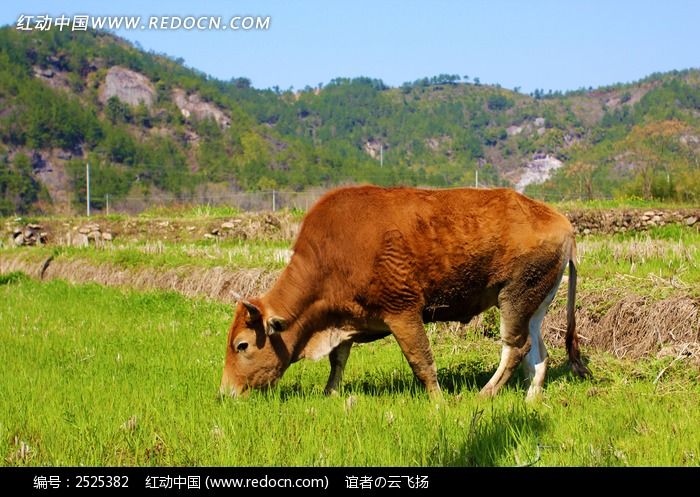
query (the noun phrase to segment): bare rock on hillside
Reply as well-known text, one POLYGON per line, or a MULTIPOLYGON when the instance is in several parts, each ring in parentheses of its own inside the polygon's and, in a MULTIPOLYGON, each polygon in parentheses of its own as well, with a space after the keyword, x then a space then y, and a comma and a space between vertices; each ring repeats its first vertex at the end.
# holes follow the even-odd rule
POLYGON ((230 117, 228 116, 219 108, 213 103, 204 101, 197 93, 187 94, 183 89, 176 89, 172 91, 173 100, 180 110, 183 116, 187 119, 193 117, 198 120, 201 120, 209 118, 214 120, 221 128, 226 128, 230 127, 231 123, 230 117))
POLYGON ((549 155, 537 154, 529 162, 524 165, 522 174, 519 180, 516 184, 515 189, 520 192, 524 191, 525 187, 531 184, 537 184, 546 181, 551 175, 555 171, 561 167, 563 163, 555 157, 549 155))
POLYGON ((100 99, 102 103, 106 103, 111 97, 116 96, 120 101, 133 106, 137 106, 142 102, 148 107, 152 106, 155 99, 156 92, 150 80, 144 75, 126 68, 118 66, 114 66, 110 68, 100 91, 100 99))
MULTIPOLYGON (((385 153, 389 147, 385 144, 375 139, 371 139, 364 143, 363 148, 364 152, 369 155, 373 159, 379 159, 382 152, 381 153, 382 147, 385 153)), ((439 146, 439 142, 435 139, 428 139, 428 146, 432 146, 433 143, 436 148, 439 146)))

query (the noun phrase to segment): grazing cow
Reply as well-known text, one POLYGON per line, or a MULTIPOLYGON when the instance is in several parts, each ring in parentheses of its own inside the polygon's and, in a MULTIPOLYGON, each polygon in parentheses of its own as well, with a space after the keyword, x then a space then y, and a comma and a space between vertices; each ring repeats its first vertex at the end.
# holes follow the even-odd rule
POLYGON ((540 332, 543 317, 555 295, 565 269, 569 265, 566 346, 573 371, 582 377, 589 373, 580 357, 574 318, 576 279, 574 231, 568 219, 544 204, 507 189, 464 189, 430 190, 363 186, 337 189, 323 196, 303 220, 290 262, 270 291, 260 297, 239 301, 228 337, 221 392, 237 396, 248 389, 273 385, 292 363, 303 358, 317 359, 330 354, 331 370, 325 392, 333 392, 338 386, 353 343, 368 342, 393 334, 414 373, 432 396, 440 396, 436 367, 424 326, 425 322, 446 321, 465 322, 494 305, 500 309, 502 350, 499 366, 481 394, 495 395, 524 357, 530 381, 527 398, 536 397, 543 387, 548 357, 540 332))

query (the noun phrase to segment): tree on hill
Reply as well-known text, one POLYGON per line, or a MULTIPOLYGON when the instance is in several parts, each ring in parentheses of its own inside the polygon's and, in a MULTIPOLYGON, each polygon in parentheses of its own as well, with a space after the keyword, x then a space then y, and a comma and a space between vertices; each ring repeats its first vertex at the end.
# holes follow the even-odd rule
POLYGON ((30 211, 33 203, 37 201, 41 188, 39 184, 34 178, 32 174, 32 168, 30 159, 24 154, 17 154, 10 163, 6 155, 0 159, 0 215, 7 216, 16 213, 26 213, 30 211))
POLYGON ((641 126, 635 126, 621 144, 621 152, 628 154, 628 160, 633 162, 635 166, 636 178, 628 187, 633 193, 640 194, 644 199, 673 197, 672 175, 684 166, 683 147, 680 137, 691 132, 690 127, 684 123, 675 120, 655 122, 641 126))

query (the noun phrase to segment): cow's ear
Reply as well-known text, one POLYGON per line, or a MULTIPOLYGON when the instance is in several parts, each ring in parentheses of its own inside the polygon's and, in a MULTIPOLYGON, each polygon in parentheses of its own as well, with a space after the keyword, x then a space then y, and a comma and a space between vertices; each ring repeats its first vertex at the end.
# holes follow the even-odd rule
POLYGON ((262 313, 260 309, 256 306, 248 301, 244 300, 242 302, 248 312, 250 317, 250 321, 256 321, 262 318, 262 313))
POLYGON ((266 327, 266 331, 267 335, 270 335, 281 332, 287 329, 287 324, 286 320, 278 316, 272 316, 267 320, 266 327))

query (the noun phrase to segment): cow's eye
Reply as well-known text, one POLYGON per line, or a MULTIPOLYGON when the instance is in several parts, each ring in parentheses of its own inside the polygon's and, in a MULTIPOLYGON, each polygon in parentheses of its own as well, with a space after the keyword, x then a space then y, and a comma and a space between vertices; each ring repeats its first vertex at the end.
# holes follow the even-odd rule
POLYGON ((248 343, 244 341, 240 341, 236 347, 236 348, 238 352, 242 352, 246 350, 248 347, 248 343))

